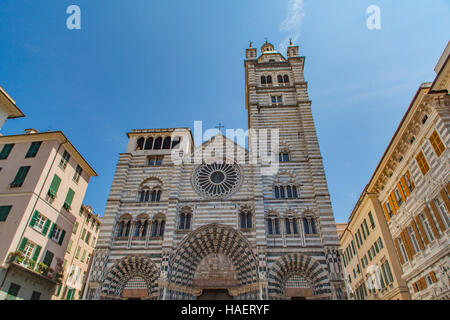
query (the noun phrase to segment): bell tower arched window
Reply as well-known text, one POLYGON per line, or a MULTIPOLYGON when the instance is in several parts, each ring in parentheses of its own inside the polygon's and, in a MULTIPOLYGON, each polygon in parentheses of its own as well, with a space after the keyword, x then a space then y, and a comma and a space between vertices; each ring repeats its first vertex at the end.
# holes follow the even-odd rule
POLYGON ((171 137, 166 137, 164 140, 163 145, 163 149, 170 149, 171 147, 171 137))
POLYGON ((265 76, 261 76, 261 84, 266 84, 267 82, 266 77, 265 76))
POLYGON ((146 140, 144 149, 147 150, 151 150, 153 146, 153 139, 152 137, 148 137, 150 138, 146 138, 148 139, 146 140))
POLYGON ((145 139, 142 137, 137 140, 136 150, 143 150, 145 139))
POLYGON ((157 137, 155 140, 154 144, 153 149, 157 150, 161 149, 162 143, 162 137, 157 137))

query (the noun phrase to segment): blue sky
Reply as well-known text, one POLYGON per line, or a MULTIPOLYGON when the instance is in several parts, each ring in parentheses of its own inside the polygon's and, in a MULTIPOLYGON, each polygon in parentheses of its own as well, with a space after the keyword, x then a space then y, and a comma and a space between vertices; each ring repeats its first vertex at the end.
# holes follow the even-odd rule
POLYGON ((228 128, 248 128, 244 100, 244 58, 249 39, 259 48, 267 37, 277 48, 291 35, 306 58, 305 73, 336 219, 344 223, 370 177, 420 83, 434 80, 434 68, 450 37, 450 2, 443 0, 422 1, 410 0, 383 1, 379 0, 275 0, 214 1, 208 0, 176 1, 120 0, 31 0, 25 3, 15 0, 1 0, 0 5, 0 85, 10 94, 27 117, 8 121, 2 130, 3 135, 22 133, 24 129, 32 127, 40 131, 62 130, 100 175, 91 180, 84 202, 93 206, 96 212, 103 213, 119 153, 125 151, 127 140, 125 133, 134 128, 193 127, 193 120, 203 120, 204 129, 214 127, 220 121, 228 128), (81 9, 81 30, 67 30, 66 25, 66 7, 76 3, 81 9), (376 4, 381 8, 381 30, 367 30, 367 6, 376 4))

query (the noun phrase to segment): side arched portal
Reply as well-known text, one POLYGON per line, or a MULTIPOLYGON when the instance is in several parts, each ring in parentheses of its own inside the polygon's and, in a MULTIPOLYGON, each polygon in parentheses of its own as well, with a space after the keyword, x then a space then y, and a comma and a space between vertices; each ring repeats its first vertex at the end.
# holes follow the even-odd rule
POLYGON ((147 292, 145 299, 156 299, 158 295, 158 291, 157 280, 159 276, 159 269, 153 261, 148 256, 134 255, 123 257, 108 270, 102 289, 102 299, 122 299, 125 286, 126 287, 130 280, 141 279, 145 284, 145 288, 147 292))
POLYGON ((279 258, 270 266, 268 275, 269 297, 271 299, 286 299, 287 297, 285 293, 288 280, 295 276, 300 276, 308 282, 311 286, 312 292, 312 296, 307 298, 314 299, 330 299, 332 298, 329 280, 327 272, 316 260, 306 255, 299 253, 290 253, 279 258))
POLYGON ((168 299, 194 299, 202 294, 202 288, 197 288, 194 284, 194 278, 200 264, 204 258, 212 254, 225 255, 231 262, 236 274, 236 285, 226 288, 235 299, 257 299, 259 295, 258 269, 258 262, 248 240, 243 237, 241 233, 230 227, 218 224, 211 224, 199 228, 187 236, 179 245, 170 258, 168 278, 168 299))

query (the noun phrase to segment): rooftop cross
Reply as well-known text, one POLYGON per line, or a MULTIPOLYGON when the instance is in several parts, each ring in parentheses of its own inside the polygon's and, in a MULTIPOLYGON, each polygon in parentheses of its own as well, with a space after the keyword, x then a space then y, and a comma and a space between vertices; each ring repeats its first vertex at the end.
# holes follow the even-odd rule
POLYGON ((219 123, 215 128, 217 128, 221 133, 222 131, 222 129, 225 128, 220 122, 219 123))
POLYGON ((250 40, 249 43, 249 48, 252 48, 253 41, 250 40))

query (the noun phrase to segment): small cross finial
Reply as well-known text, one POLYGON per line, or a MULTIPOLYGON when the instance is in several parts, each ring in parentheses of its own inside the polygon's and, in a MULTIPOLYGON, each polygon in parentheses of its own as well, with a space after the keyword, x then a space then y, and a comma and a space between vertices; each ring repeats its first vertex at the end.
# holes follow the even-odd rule
POLYGON ((252 48, 253 41, 250 40, 249 43, 249 48, 252 48))
POLYGON ((291 47, 292 45, 292 38, 289 38, 289 43, 291 47))
POLYGON ((220 121, 219 124, 214 128, 217 128, 221 133, 222 131, 222 130, 224 127, 221 123, 220 121))
POLYGON ((268 43, 268 39, 269 38, 265 37, 265 43, 268 43))

